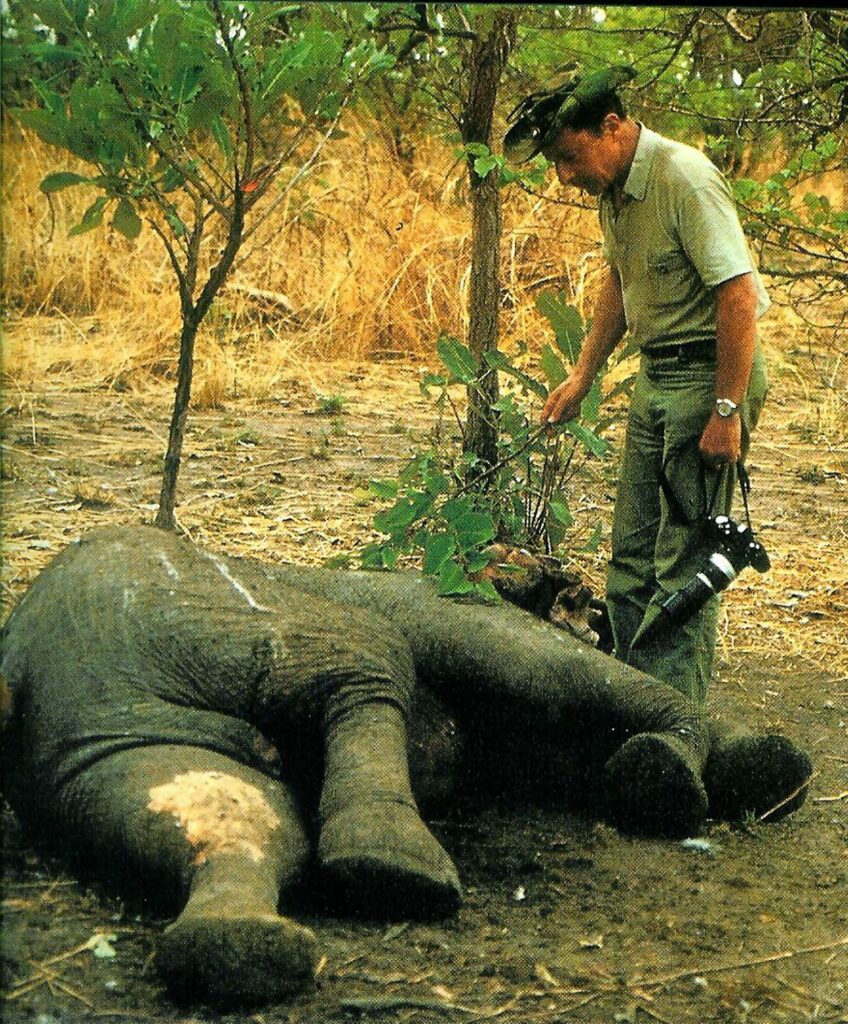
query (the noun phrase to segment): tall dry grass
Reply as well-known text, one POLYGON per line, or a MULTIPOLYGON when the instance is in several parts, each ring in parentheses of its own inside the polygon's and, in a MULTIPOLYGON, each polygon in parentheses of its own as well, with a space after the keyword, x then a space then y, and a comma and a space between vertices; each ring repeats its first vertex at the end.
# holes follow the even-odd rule
MULTIPOLYGON (((430 353, 440 331, 464 335, 469 281, 470 224, 465 168, 440 141, 422 139, 417 142, 414 160, 406 165, 392 153, 375 125, 351 120, 347 138, 337 141, 301 191, 291 193, 245 243, 229 284, 220 297, 201 338, 199 356, 208 358, 228 340, 255 341, 282 358, 376 358, 430 353)), ((11 127, 6 136, 3 182, 3 289, 6 308, 19 314, 117 321, 126 351, 133 350, 135 365, 152 367, 174 353, 180 315, 172 272, 161 243, 150 229, 132 243, 107 227, 70 239, 67 232, 94 198, 93 190, 81 186, 46 197, 37 188, 45 174, 58 169, 86 170, 27 131, 11 127)), ((504 211, 502 331, 506 345, 520 338, 531 343, 545 331, 533 301, 541 286, 564 288, 581 303, 600 261, 594 214, 509 190, 504 211)))
MULTIPOLYGON (((194 405, 213 407, 240 393, 271 394, 281 375, 306 372, 310 361, 433 357, 435 339, 442 332, 465 336, 470 270, 470 215, 465 167, 439 139, 416 138, 412 158, 401 160, 375 123, 349 117, 345 137, 334 142, 303 187, 287 194, 245 243, 230 280, 208 316, 198 340, 194 405)), ((60 169, 91 171, 13 124, 6 125, 2 182, 2 265, 4 310, 26 322, 7 334, 3 366, 14 376, 35 379, 63 360, 121 386, 140 386, 146 379, 174 372, 179 328, 179 307, 172 270, 159 239, 147 228, 135 243, 106 227, 69 239, 68 232, 94 198, 93 190, 81 187, 54 194, 49 201, 37 187, 47 173, 60 169)), ((563 290, 588 315, 601 265, 596 213, 566 205, 552 176, 541 198, 512 188, 504 192, 502 268, 501 346, 506 350, 521 340, 536 352, 551 330, 535 308, 535 298, 545 286, 563 290)), ((844 431, 845 339, 811 328, 778 302, 764 327, 767 355, 794 373, 806 348, 818 347, 821 357, 805 366, 835 396, 832 433, 844 431)), ((203 256, 214 258, 217 239, 209 237, 203 256)))

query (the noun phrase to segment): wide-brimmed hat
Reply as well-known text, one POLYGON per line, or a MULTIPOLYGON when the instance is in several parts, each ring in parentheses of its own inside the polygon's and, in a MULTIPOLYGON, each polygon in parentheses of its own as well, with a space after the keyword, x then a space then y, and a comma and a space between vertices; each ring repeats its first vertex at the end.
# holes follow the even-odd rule
POLYGON ((637 71, 631 66, 613 66, 582 75, 579 64, 568 66, 564 75, 553 88, 536 92, 526 97, 512 110, 507 119, 512 126, 504 136, 504 154, 510 162, 521 163, 535 156, 554 140, 559 133, 582 108, 595 103, 606 94, 615 93, 620 86, 636 77, 637 71))

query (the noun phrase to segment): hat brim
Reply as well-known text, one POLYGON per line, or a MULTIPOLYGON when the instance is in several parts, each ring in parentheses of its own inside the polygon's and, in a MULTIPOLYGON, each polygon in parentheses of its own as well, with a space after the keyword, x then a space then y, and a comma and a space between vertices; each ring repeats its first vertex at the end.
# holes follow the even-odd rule
POLYGON ((516 164, 525 163, 543 151, 553 140, 557 133, 557 126, 555 122, 544 127, 531 123, 528 119, 520 121, 509 130, 504 137, 503 144, 503 153, 508 161, 516 164))

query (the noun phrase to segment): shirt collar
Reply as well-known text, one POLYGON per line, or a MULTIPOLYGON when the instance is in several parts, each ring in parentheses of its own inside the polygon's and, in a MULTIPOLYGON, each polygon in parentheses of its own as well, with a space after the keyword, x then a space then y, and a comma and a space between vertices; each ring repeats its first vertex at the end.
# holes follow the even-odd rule
POLYGON ((659 135, 640 123, 640 132, 630 169, 622 191, 638 200, 643 200, 646 192, 649 173, 658 147, 659 135))

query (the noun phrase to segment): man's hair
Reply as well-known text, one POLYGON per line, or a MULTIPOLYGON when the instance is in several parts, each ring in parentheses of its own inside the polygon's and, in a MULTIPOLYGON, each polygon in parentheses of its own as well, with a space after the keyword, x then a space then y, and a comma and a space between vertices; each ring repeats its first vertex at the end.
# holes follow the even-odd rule
POLYGON ((562 127, 577 131, 588 131, 599 136, 604 117, 609 113, 613 113, 623 118, 627 116, 627 111, 618 93, 614 91, 607 91, 592 99, 581 104, 575 112, 563 122, 562 127))

